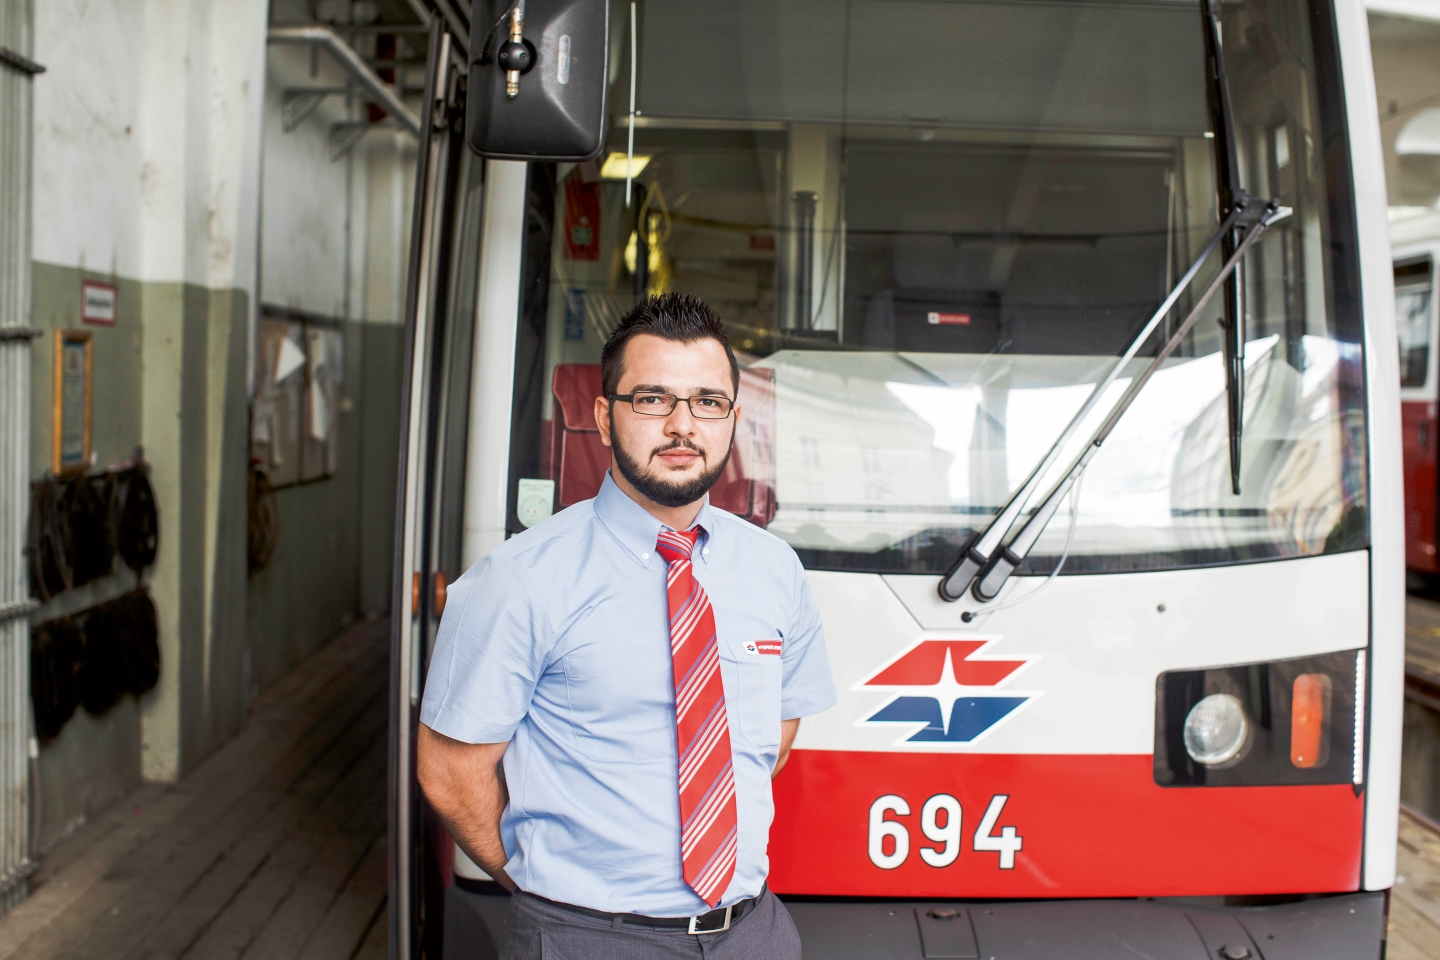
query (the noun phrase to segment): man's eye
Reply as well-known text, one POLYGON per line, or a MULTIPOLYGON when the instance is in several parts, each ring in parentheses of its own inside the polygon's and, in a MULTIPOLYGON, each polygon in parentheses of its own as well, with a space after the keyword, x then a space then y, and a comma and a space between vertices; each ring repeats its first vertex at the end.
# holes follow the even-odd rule
POLYGON ((719 401, 714 398, 702 397, 697 399, 701 407, 707 409, 718 409, 721 405, 719 401))
POLYGON ((664 401, 664 397, 657 395, 639 395, 634 398, 635 403, 641 405, 663 405, 664 401))

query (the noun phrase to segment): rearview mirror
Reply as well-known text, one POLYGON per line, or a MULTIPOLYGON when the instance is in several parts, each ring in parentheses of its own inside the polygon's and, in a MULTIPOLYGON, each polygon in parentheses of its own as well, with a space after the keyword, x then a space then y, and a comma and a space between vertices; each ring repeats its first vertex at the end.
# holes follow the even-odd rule
POLYGON ((466 129, 467 143, 480 156, 501 159, 565 161, 582 161, 597 157, 604 148, 606 115, 609 0, 475 0, 470 41, 466 129))

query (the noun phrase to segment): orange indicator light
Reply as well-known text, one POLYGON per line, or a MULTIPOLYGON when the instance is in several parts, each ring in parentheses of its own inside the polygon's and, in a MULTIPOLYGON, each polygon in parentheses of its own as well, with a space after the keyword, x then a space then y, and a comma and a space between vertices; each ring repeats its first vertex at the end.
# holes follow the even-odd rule
POLYGON ((1329 675, 1309 673, 1297 676, 1293 685, 1290 760, 1296 768, 1312 768, 1323 765, 1328 758, 1326 731, 1331 685, 1329 675))

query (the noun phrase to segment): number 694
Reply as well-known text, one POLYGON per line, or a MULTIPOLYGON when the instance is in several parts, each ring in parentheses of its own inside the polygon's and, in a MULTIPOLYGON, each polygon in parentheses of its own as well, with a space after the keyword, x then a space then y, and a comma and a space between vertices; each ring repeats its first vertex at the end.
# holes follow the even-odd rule
MULTIPOLYGON (((868 821, 868 854, 872 863, 881 869, 892 870, 902 865, 910 855, 910 831, 903 821, 887 819, 887 813, 907 818, 912 812, 906 798, 890 794, 877 798, 870 807, 868 821)), ((924 863, 934 868, 944 868, 955 862, 961 851, 963 812, 959 801, 950 794, 935 794, 925 801, 920 810, 920 829, 926 839, 941 846, 920 846, 919 855, 924 863)), ((1016 854, 1022 849, 1023 839, 1014 826, 1002 826, 998 835, 993 832, 1009 797, 1003 793, 992 796, 972 839, 972 849, 978 852, 998 852, 1000 869, 1014 869, 1016 854)))

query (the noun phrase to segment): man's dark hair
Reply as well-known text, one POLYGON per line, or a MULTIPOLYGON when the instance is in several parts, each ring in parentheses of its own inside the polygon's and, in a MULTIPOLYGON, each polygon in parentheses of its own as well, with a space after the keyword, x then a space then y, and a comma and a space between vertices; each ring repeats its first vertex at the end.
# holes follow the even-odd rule
POLYGON ((668 293, 645 299, 621 320, 608 339, 601 353, 602 389, 606 397, 616 393, 621 375, 624 349, 628 341, 637 334, 649 334, 676 342, 689 343, 705 339, 716 339, 723 346, 731 368, 732 390, 738 392, 739 366, 719 316, 700 298, 680 293, 668 293))

